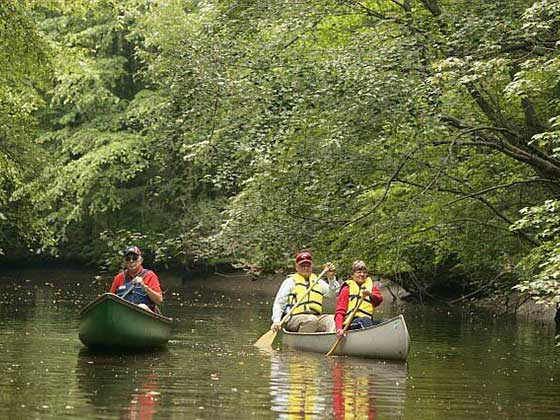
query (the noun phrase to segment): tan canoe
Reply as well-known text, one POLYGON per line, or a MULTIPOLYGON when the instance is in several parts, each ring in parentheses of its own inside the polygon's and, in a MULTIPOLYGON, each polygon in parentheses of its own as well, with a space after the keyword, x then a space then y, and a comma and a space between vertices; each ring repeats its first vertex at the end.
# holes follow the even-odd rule
MULTIPOLYGON (((403 316, 399 315, 380 324, 365 329, 349 331, 336 350, 335 355, 342 355, 378 359, 406 361, 409 351, 410 339, 407 327, 403 316)), ((290 332, 283 330, 283 346, 297 350, 322 353, 326 354, 336 341, 336 333, 298 333, 290 332)))

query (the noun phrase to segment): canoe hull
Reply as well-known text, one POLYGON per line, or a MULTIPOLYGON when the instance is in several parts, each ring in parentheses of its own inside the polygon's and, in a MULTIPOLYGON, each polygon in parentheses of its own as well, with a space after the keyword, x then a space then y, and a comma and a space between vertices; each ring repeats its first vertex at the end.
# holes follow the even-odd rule
POLYGON ((111 293, 105 293, 82 309, 80 316, 79 338, 83 344, 92 349, 105 350, 129 349, 142 350, 164 346, 169 339, 171 332, 172 319, 152 313, 133 304, 111 293))
MULTIPOLYGON (((367 358, 389 360, 406 361, 409 353, 410 339, 407 327, 403 316, 399 315, 380 324, 365 329, 348 331, 347 335, 338 346, 334 354, 367 358)), ((327 354, 336 341, 336 335, 332 333, 298 333, 283 331, 283 346, 297 350, 322 353, 327 354)))

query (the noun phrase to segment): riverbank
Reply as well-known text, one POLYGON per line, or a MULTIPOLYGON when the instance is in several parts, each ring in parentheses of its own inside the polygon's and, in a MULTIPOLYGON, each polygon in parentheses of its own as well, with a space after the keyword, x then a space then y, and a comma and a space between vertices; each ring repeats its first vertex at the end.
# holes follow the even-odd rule
MULTIPOLYGON (((209 278, 198 278, 191 281, 206 283, 208 288, 218 290, 242 293, 247 292, 273 298, 285 277, 284 273, 280 274, 255 278, 247 273, 239 272, 234 274, 214 273, 210 278, 214 280, 219 279, 219 281, 209 281, 209 278)), ((499 316, 510 314, 519 318, 547 323, 554 323, 555 309, 538 304, 533 300, 522 297, 517 294, 512 294, 508 300, 502 303, 486 300, 471 301, 468 305, 450 305, 456 308, 473 306, 483 308, 499 316)), ((408 295, 407 291, 397 284, 387 279, 383 279, 378 284, 385 303, 402 303, 402 299, 408 295)), ((333 305, 327 303, 327 310, 333 305)))
POLYGON ((555 319, 556 312, 555 308, 550 307, 540 304, 529 298, 520 296, 515 293, 508 297, 507 301, 502 304, 484 300, 479 302, 479 306, 483 307, 495 313, 499 316, 505 314, 513 314, 517 317, 522 319, 538 321, 545 323, 555 323, 555 319))
MULTIPOLYGON (((162 283, 163 290, 170 292, 180 287, 184 284, 203 285, 208 289, 234 293, 239 295, 248 294, 262 297, 270 306, 278 289, 285 278, 285 274, 279 274, 255 277, 242 271, 221 270, 209 268, 198 273, 173 270, 157 271, 162 283)), ((41 277, 48 276, 53 270, 58 273, 54 281, 63 284, 70 278, 76 280, 76 286, 80 287, 80 282, 96 284, 100 292, 109 289, 114 273, 103 273, 90 267, 85 268, 54 266, 42 266, 11 268, 4 267, 0 272, 0 280, 4 273, 23 280, 37 276, 41 277)), ((486 300, 471 301, 466 305, 451 305, 455 308, 466 307, 481 307, 497 316, 512 314, 521 319, 531 320, 546 323, 554 323, 555 309, 538 304, 532 300, 524 298, 516 294, 512 294, 507 301, 502 303, 486 300)), ((384 298, 384 302, 400 304, 407 295, 407 291, 399 285, 387 279, 383 279, 378 284, 384 298)), ((326 312, 334 310, 334 298, 326 301, 325 306, 326 312)), ((383 305, 379 309, 383 312, 383 305)))
MULTIPOLYGON (((512 293, 508 298, 502 302, 498 302, 494 300, 486 299, 473 300, 463 305, 458 304, 450 306, 457 307, 469 307, 471 306, 484 308, 497 316, 508 315, 514 315, 519 318, 547 323, 555 323, 556 309, 540 304, 529 298, 521 296, 517 293, 512 293)), ((381 289, 385 299, 399 299, 404 298, 408 295, 407 291, 399 285, 388 280, 381 281, 381 289)))

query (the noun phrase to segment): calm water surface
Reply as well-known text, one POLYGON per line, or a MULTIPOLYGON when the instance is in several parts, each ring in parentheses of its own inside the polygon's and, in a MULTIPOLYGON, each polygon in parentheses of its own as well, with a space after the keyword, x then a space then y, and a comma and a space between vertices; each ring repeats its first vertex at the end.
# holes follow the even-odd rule
POLYGON ((184 283, 169 275, 161 275, 163 286, 167 288, 164 312, 175 319, 173 338, 165 350, 144 354, 98 355, 89 353, 78 340, 78 310, 108 287, 110 278, 94 281, 94 274, 77 271, 34 271, 0 274, 0 418, 169 419, 263 418, 450 419, 494 418, 521 419, 560 419, 560 351, 554 348, 554 327, 550 325, 504 318, 494 319, 487 314, 408 305, 400 306, 384 303, 381 317, 404 312, 412 340, 411 353, 406 364, 283 351, 263 352, 251 344, 268 329, 273 288, 269 282, 219 276, 184 283))

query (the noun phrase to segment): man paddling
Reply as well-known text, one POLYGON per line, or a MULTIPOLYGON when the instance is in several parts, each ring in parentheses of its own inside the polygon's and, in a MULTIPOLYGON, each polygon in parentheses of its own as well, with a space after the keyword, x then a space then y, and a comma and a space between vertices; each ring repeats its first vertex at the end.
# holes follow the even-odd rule
POLYGON ((148 310, 155 312, 157 305, 161 305, 163 298, 159 279, 155 273, 142 267, 143 260, 141 250, 136 246, 130 246, 125 248, 123 255, 123 262, 126 267, 126 269, 114 277, 110 290, 110 292, 122 297, 126 300, 148 310))
POLYGON ((293 311, 290 319, 286 322, 285 326, 288 331, 301 332, 322 332, 335 331, 334 315, 323 315, 323 298, 336 294, 339 285, 334 275, 334 265, 328 262, 327 281, 320 279, 316 282, 317 277, 312 271, 313 267, 311 253, 307 251, 302 251, 297 253, 295 260, 296 273, 290 275, 284 280, 277 293, 273 304, 272 323, 271 330, 276 332, 280 330, 282 317, 298 302, 300 302, 293 311), (307 292, 313 282, 315 283, 311 290, 307 292))

